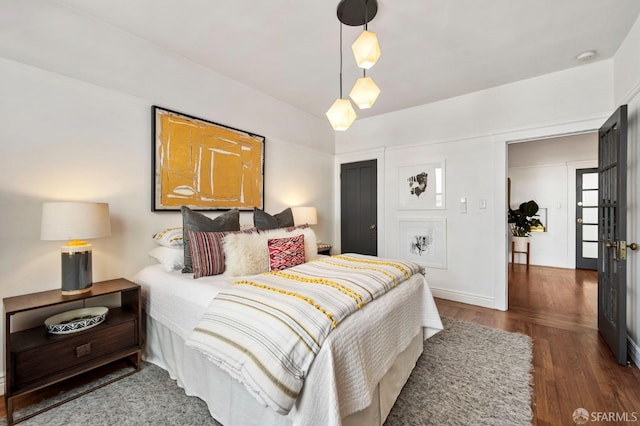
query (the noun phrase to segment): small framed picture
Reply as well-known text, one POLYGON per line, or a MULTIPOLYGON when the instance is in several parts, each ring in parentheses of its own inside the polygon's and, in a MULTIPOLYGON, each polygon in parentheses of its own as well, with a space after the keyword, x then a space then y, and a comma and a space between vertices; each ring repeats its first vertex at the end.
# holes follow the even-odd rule
POLYGON ((399 195, 399 209, 445 209, 445 162, 442 160, 436 162, 410 165, 406 165, 398 167, 398 186, 397 190, 399 195))
POLYGON ((422 218, 420 219, 401 219, 399 222, 399 253, 401 258, 414 261, 424 266, 445 269, 447 268, 447 245, 446 218, 422 218))

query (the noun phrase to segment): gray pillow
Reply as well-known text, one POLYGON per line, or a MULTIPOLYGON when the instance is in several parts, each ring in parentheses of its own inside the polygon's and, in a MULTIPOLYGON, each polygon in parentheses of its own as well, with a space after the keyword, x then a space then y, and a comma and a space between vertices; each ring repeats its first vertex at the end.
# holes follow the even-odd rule
POLYGON ((272 215, 269 214, 260 209, 254 208, 253 216, 254 226, 259 230, 268 230, 289 227, 294 226, 294 221, 291 208, 287 208, 278 214, 272 215))
POLYGON ((212 219, 200 213, 196 212, 185 206, 181 206, 181 210, 183 222, 184 267, 182 270, 183 273, 192 273, 192 259, 191 255, 188 235, 187 231, 190 230, 196 232, 213 232, 236 231, 240 231, 239 214, 239 209, 233 209, 220 215, 214 219, 212 219))

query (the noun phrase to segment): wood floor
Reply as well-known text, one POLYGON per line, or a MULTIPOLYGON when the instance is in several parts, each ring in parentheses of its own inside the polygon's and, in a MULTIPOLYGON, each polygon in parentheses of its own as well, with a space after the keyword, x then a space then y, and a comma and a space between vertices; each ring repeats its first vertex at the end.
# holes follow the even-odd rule
MULTIPOLYGON (((640 370, 634 365, 626 367, 618 365, 605 343, 599 338, 596 327, 597 277, 594 271, 572 270, 532 266, 527 270, 525 266, 516 264, 509 269, 509 311, 504 312, 438 299, 437 303, 441 315, 464 320, 507 331, 524 333, 533 339, 533 425, 575 425, 571 415, 578 408, 584 408, 591 413, 618 413, 630 417, 635 413, 640 424, 640 370)), ((6 415, 4 402, 0 401, 0 418, 6 415)), ((620 422, 606 422, 601 424, 633 424, 620 422)), ((34 397, 25 404, 36 402, 38 398, 34 397)))
MULTIPOLYGON (((499 329, 526 334, 533 339, 533 385, 534 391, 532 405, 535 425, 576 425, 571 416, 576 408, 584 408, 593 416, 597 416, 601 419, 612 419, 612 415, 626 416, 618 419, 636 419, 640 424, 640 369, 635 365, 619 366, 597 331, 597 275, 595 271, 573 270, 532 266, 527 270, 525 266, 517 264, 509 267, 509 310, 504 312, 438 299, 437 304, 441 315, 473 322, 499 329)), ((598 424, 637 424, 631 423, 606 421, 598 424)))

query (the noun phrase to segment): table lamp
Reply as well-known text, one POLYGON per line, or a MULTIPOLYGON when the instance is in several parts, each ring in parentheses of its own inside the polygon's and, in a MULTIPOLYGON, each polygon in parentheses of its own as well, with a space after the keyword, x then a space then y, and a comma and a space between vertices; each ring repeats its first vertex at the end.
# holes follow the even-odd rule
POLYGON ((292 207, 292 212, 295 226, 307 224, 310 225, 317 225, 317 209, 314 207, 292 207))
POLYGON ((111 235, 111 231, 109 215, 109 207, 107 203, 78 202, 45 202, 42 209, 41 240, 67 240, 66 245, 61 247, 61 287, 63 295, 80 294, 91 290, 92 282, 92 246, 83 240, 106 237, 111 235))

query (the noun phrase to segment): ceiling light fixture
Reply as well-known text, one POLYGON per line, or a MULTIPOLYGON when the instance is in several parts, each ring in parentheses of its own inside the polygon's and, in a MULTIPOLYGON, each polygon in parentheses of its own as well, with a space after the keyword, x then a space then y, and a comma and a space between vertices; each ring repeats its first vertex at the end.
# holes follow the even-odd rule
POLYGON ((356 114, 349 100, 342 98, 342 24, 353 26, 363 25, 363 31, 353 44, 352 49, 358 66, 364 69, 363 76, 356 81, 349 95, 356 105, 361 109, 371 108, 380 94, 380 90, 372 78, 366 76, 366 70, 372 67, 380 57, 380 49, 376 34, 367 30, 367 25, 376 15, 378 7, 377 0, 341 0, 337 8, 337 16, 340 22, 340 96, 334 103, 326 114, 334 130, 347 130, 356 118, 356 114))
POLYGON ((364 26, 363 31, 352 45, 354 56, 358 67, 365 69, 370 69, 377 61, 381 54, 380 46, 378 41, 377 36, 374 32, 368 31, 367 24, 376 16, 378 8, 377 0, 341 0, 338 6, 337 11, 338 18, 343 24, 351 26, 364 26))
POLYGON ((585 62, 593 59, 596 55, 596 51, 592 50, 587 51, 583 52, 576 56, 576 60, 580 61, 581 62, 585 62))
POLYGON ((332 105, 326 113, 326 115, 334 130, 341 131, 347 130, 352 124, 356 117, 356 114, 349 99, 343 99, 342 82, 342 22, 340 25, 340 62, 339 85, 340 89, 339 93, 339 97, 332 105))

